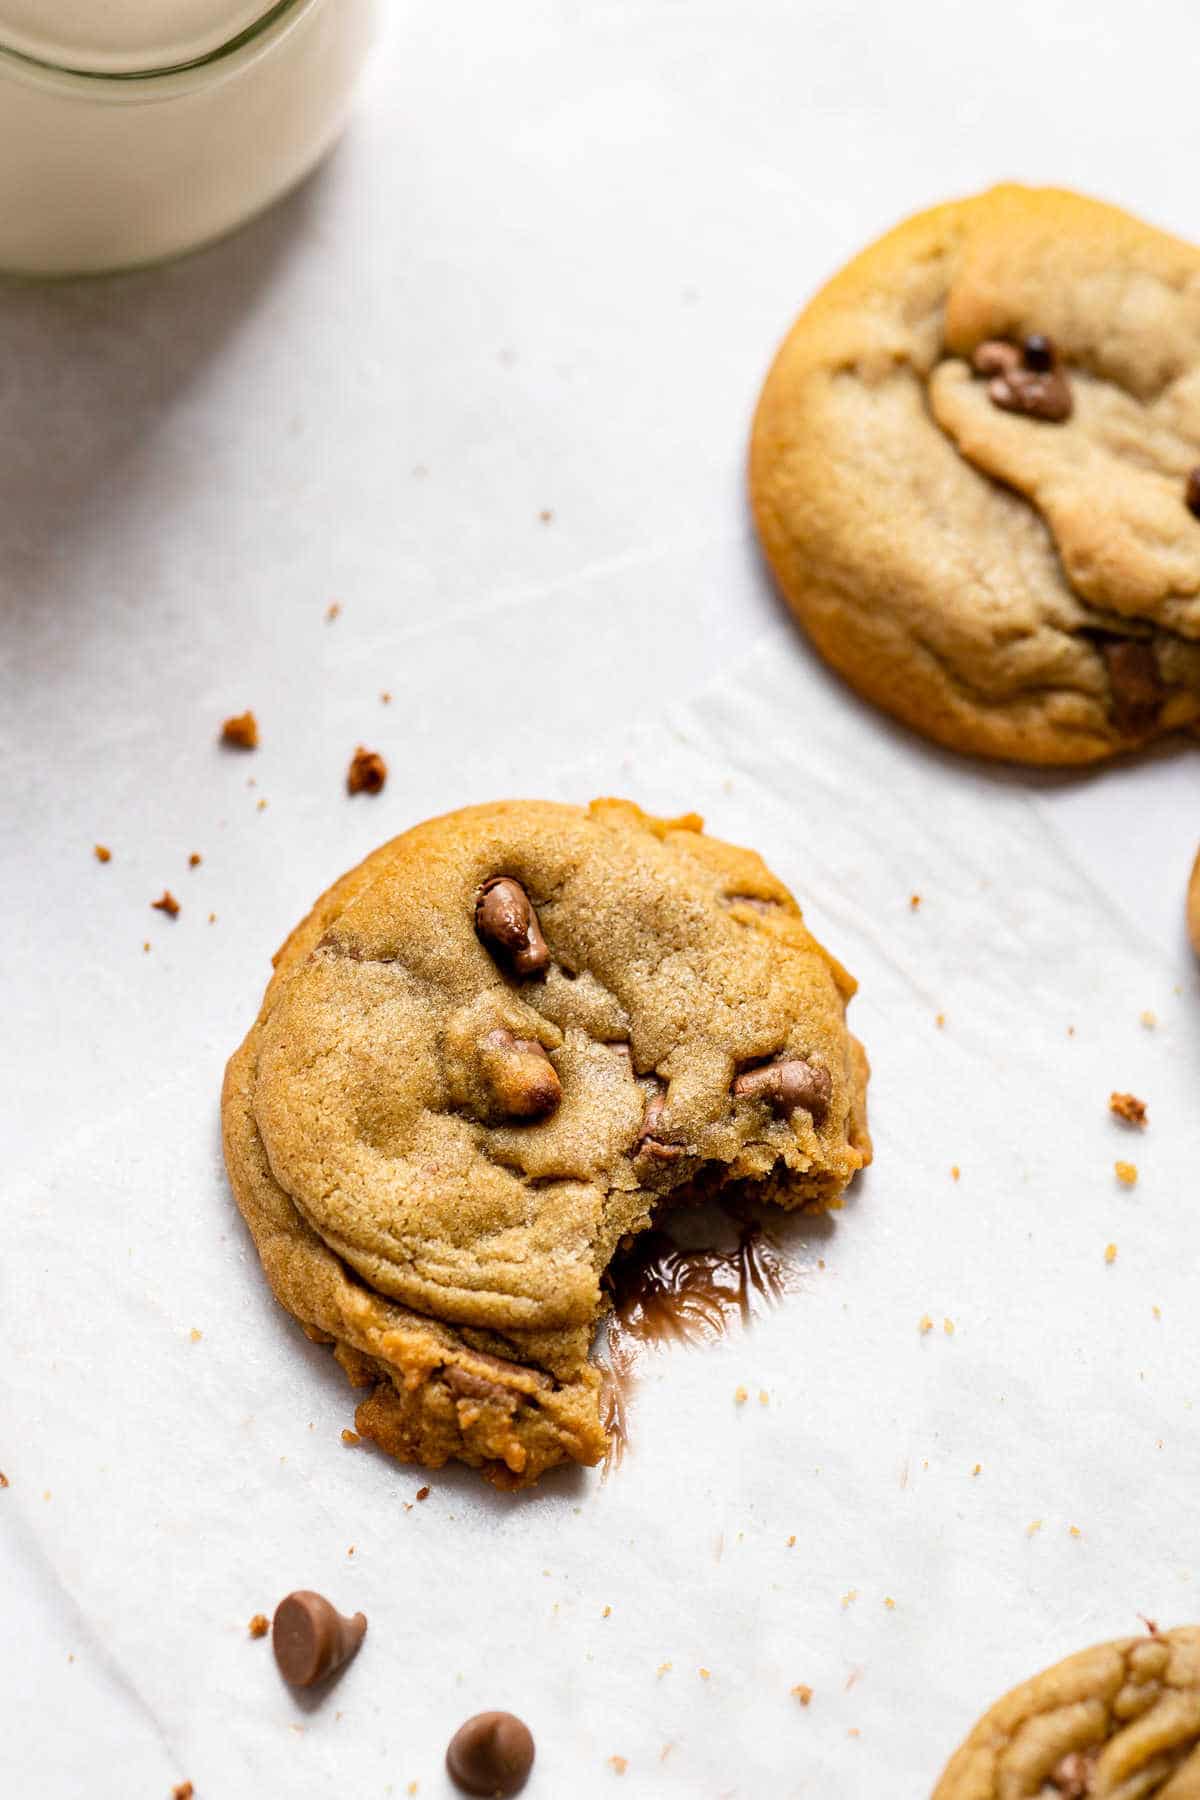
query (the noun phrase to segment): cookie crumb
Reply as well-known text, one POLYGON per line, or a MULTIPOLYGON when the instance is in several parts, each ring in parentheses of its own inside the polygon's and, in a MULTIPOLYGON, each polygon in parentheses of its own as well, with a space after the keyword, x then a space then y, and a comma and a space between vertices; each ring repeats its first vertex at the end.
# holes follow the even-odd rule
POLYGON ((701 1666, 698 1671, 700 1679, 708 1682, 711 1678, 711 1672, 708 1668, 701 1666))
POLYGON ((792 1687, 791 1693, 799 1702, 802 1707, 807 1707, 811 1702, 813 1695, 813 1689, 807 1684, 801 1683, 792 1687))
POLYGON ((221 734, 222 742, 232 747, 243 750, 253 750, 259 746, 259 727, 254 713, 248 710, 242 714, 229 717, 223 723, 221 734))
POLYGON ((953 1320, 946 1316, 943 1321, 943 1330, 945 1335, 950 1336, 954 1335, 955 1327, 953 1320))
POLYGON ((1161 1320, 1162 1316, 1161 1307, 1157 1304, 1153 1304, 1151 1309, 1152 1311, 1152 1316, 1157 1320, 1161 1320))
POLYGON ((1069 1535, 1076 1540, 1082 1538, 1082 1532, 1080 1528, 1073 1524, 1068 1526, 1069 1535))
POLYGON ((857 1589, 852 1588, 845 1593, 841 1598, 841 1606, 844 1610, 857 1599, 858 1593, 857 1589))
POLYGON ((923 899, 919 893, 912 893, 909 900, 910 909, 915 912, 919 910, 923 899))
POLYGON ((268 806, 268 800, 264 797, 258 799, 256 803, 256 810, 261 812, 266 810, 268 806))
POLYGON ((923 1337, 933 1330, 933 1323, 932 1318, 927 1314, 923 1314, 918 1323, 918 1331, 923 1337))
POLYGON ((607 1618, 611 1616, 612 1610, 611 1605, 605 1605, 601 1613, 602 1618, 607 1618))
POLYGON ((953 1180, 957 1182, 960 1178, 961 1174, 960 1166, 956 1164, 951 1166, 951 1175, 953 1180))
POLYGON ((430 1487, 427 1485, 418 1489, 415 1495, 416 1502, 424 1502, 428 1497, 431 1491, 430 1487))
POLYGON ((150 941, 145 941, 143 944, 143 953, 150 953, 151 949, 151 945, 150 941))
POLYGON ((946 1016, 943 1012, 939 1012, 935 1018, 935 1025, 940 1029, 944 1029, 946 1020, 946 1016))
POLYGON ((348 1547, 347 1553, 348 1557, 353 1557, 356 1552, 356 1545, 352 1545, 348 1547))
POLYGON ((1148 1121, 1146 1104, 1131 1094, 1113 1091, 1110 1096, 1109 1105, 1111 1112, 1128 1124, 1144 1128, 1148 1121))
POLYGON ((674 1665, 669 1660, 659 1665, 656 1672, 656 1677, 661 1679, 664 1674, 672 1671, 674 1665))
POLYGON ((11 1485, 8 1477, 0 1470, 0 1490, 6 1489, 11 1485))
POLYGON ((194 1800, 194 1789, 192 1781, 188 1780, 174 1786, 172 1792, 172 1800, 194 1800))
POLYGON ((214 911, 209 913, 207 922, 211 925, 217 922, 217 916, 214 911))
POLYGON ((978 1477, 981 1472, 982 1467, 981 1463, 976 1462, 971 1471, 972 1478, 978 1477))
POLYGON ((1119 1160, 1114 1163, 1114 1169, 1117 1179, 1122 1185, 1131 1186, 1136 1184, 1138 1177, 1138 1171, 1136 1165, 1129 1162, 1119 1160))
POLYGON ((1118 1253, 1116 1243, 1110 1243, 1105 1247, 1104 1258, 1106 1264, 1110 1265, 1114 1263, 1118 1253))
POLYGON ((790 1534, 787 1540, 787 1547, 790 1548, 794 1547, 796 1542, 796 1534, 790 1534))
POLYGON ((377 752, 369 751, 360 745, 353 756, 347 776, 347 790, 352 795, 364 792, 374 795, 380 792, 385 784, 387 776, 387 766, 382 756, 377 752))
POLYGON ((544 524, 552 522, 554 515, 553 511, 549 509, 542 509, 539 514, 540 521, 544 524))
POLYGON ((1068 1025, 1066 1033, 1069 1037, 1074 1037, 1076 1034, 1076 1029, 1074 1025, 1068 1025))
POLYGON ((150 903, 153 909, 158 910, 173 918, 177 916, 181 909, 180 904, 168 889, 164 889, 162 896, 158 899, 150 903))
POLYGON ((767 1390, 760 1390, 758 1395, 759 1405, 767 1406, 769 1403, 769 1394, 767 1390))
POLYGON ((390 691, 385 690, 380 693, 380 702, 385 705, 390 705, 392 701, 392 695, 390 691))
POLYGON ((269 1621, 265 1614, 257 1613, 251 1617, 248 1626, 248 1631, 251 1639, 260 1639, 266 1636, 269 1630, 269 1621))
POLYGON ((106 846, 98 843, 94 845, 93 852, 96 860, 102 864, 110 863, 112 856, 111 850, 106 846))
POLYGON ((332 623, 340 616, 342 609, 341 603, 334 601, 327 606, 325 613, 325 622, 332 623))
POLYGON ((351 1429, 347 1428, 343 1428, 341 1432, 341 1442, 348 1447, 353 1447, 359 1445, 362 1441, 360 1435, 351 1429))
POLYGON ((896 1610, 896 1602, 894 1598, 890 1596, 885 1596, 883 1604, 886 1610, 896 1610))
POLYGON ((1027 1537, 1032 1537, 1041 1531, 1043 1524, 1043 1519, 1037 1519, 1030 1522, 1026 1529, 1026 1533, 1027 1537))
POLYGON ((851 1738, 857 1739, 861 1737, 861 1732, 859 1728, 848 1728, 847 1732, 847 1736, 851 1738))
POLYGON ((188 861, 189 868, 193 869, 201 865, 202 861, 201 853, 193 852, 189 854, 188 861))
POLYGON ((1140 1022, 1145 1029, 1154 1029, 1157 1024, 1157 1016, 1152 1010, 1146 1009, 1140 1015, 1140 1022))
POLYGON ((618 1755, 613 1755, 608 1759, 609 1765, 617 1775, 622 1776, 625 1774, 628 1767, 628 1761, 624 1756, 618 1755))
POLYGON ((199 1328, 191 1327, 189 1334, 189 1338, 192 1343, 199 1343, 202 1339, 202 1333, 199 1328))
POLYGON ((418 1793, 419 1783, 415 1780, 408 1783, 406 1790, 407 1796, 414 1796, 418 1793))
POLYGON ((748 1390, 743 1386, 738 1386, 735 1391, 734 1400, 738 1406, 745 1404, 748 1399, 748 1390))

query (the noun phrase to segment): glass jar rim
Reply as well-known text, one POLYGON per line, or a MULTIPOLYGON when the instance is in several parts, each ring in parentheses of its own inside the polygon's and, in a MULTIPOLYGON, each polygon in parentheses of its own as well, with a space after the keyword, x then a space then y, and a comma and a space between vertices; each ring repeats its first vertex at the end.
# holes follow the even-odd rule
POLYGON ((316 0, 259 0, 259 12, 239 30, 199 53, 175 60, 130 67, 97 67, 31 51, 5 41, 0 25, 0 61, 12 68, 25 70, 30 76, 64 80, 70 83, 103 84, 134 90, 140 83, 174 81, 231 59, 272 32, 310 8, 316 0))

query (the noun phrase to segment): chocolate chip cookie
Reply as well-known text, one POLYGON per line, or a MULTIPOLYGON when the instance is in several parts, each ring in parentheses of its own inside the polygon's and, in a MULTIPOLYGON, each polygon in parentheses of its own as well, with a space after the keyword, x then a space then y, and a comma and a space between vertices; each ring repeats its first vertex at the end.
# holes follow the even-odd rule
POLYGON ((1014 1689, 985 1715, 950 1762, 934 1792, 933 1800, 1151 1800, 1190 1800, 1200 1792, 1200 1626, 1098 1646, 1071 1657, 1014 1689))
POLYGON ((530 1484, 553 1463, 598 1461, 607 1445, 598 1410, 600 1374, 588 1361, 612 1254, 661 1207, 735 1184, 784 1207, 831 1205, 870 1155, 864 1108, 866 1060, 844 1023, 853 981, 807 932, 794 899, 757 856, 704 835, 699 818, 653 819, 628 802, 602 799, 586 809, 528 801, 479 806, 426 823, 391 841, 332 886, 282 947, 258 1019, 227 1069, 223 1100, 224 1148, 233 1189, 277 1298, 364 1388, 356 1429, 402 1460, 437 1466, 458 1457, 507 1488, 530 1484))
POLYGON ((826 286, 797 321, 770 371, 756 412, 751 449, 751 497, 763 546, 786 599, 823 656, 864 696, 948 747, 1021 762, 1077 765, 1135 748, 1168 732, 1200 733, 1200 251, 1113 208, 1063 191, 1005 187, 917 215, 868 249, 826 286))

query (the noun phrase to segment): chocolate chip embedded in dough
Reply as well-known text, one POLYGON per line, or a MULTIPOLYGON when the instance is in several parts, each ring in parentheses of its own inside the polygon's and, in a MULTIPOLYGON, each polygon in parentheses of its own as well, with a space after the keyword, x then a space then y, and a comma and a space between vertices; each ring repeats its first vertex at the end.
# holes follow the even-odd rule
POLYGON ((1027 370, 1038 372, 1048 372, 1057 366, 1058 358, 1056 346, 1052 338, 1042 333, 1031 333, 1024 338, 1022 348, 1024 365, 1027 370))
POLYGON ((1042 372, 1019 367, 992 378, 988 384, 988 395, 994 405, 1003 410, 1014 412, 1045 422, 1062 423, 1071 416, 1073 401, 1069 381, 1058 367, 1042 372))
POLYGON ((486 1035, 480 1046, 480 1074, 498 1115, 505 1118, 520 1119, 544 1118, 557 1109, 563 1095, 559 1078, 543 1046, 535 1040, 518 1038, 506 1028, 497 1028, 486 1035))
POLYGON ((1185 491, 1185 497, 1186 505, 1193 514, 1200 518, 1200 465, 1196 465, 1190 472, 1188 476, 1185 491))
POLYGON ((1118 731, 1126 735, 1137 736, 1151 730, 1157 722, 1166 691, 1158 666, 1153 644, 1145 639, 1103 638, 1098 642, 1110 685, 1112 718, 1118 731))
POLYGON ((452 1737, 446 1753, 446 1767, 451 1778, 462 1791, 485 1800, 506 1800, 524 1788, 535 1759, 535 1746, 531 1733, 521 1720, 507 1712, 485 1712, 468 1719, 452 1737))
POLYGON ((288 1595, 277 1606, 272 1626, 272 1642, 277 1663, 284 1678, 294 1686, 309 1687, 331 1675, 357 1652, 367 1629, 367 1620, 360 1611, 351 1617, 342 1615, 323 1595, 307 1590, 299 1590, 288 1595))
POLYGON ((551 958, 534 908, 521 884, 511 877, 495 876, 484 882, 478 892, 475 909, 476 931, 487 947, 508 961, 514 973, 523 976, 544 972, 551 958))
POLYGON ((658 1124, 666 1103, 666 1090, 661 1088, 652 1094, 647 1103, 638 1136, 637 1155, 645 1154, 659 1161, 673 1161, 684 1154, 685 1146, 673 1143, 657 1135, 658 1124))
POLYGON ((832 1093, 831 1077, 825 1068, 797 1058, 769 1064, 747 1071, 735 1079, 732 1090, 735 1097, 757 1096, 765 1099, 778 1111, 787 1114, 801 1107, 810 1113, 815 1124, 821 1124, 827 1115, 832 1093))

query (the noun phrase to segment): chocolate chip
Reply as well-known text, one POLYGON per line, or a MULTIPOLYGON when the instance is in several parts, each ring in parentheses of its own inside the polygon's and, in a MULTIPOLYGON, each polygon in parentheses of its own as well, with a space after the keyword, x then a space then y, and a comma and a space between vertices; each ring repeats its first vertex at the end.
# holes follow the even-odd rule
POLYGON ((1007 374, 1021 367, 1021 353, 1015 345, 1003 339, 986 340, 976 347, 971 359, 973 371, 979 376, 988 377, 1007 374))
POLYGON ((287 1595, 276 1608, 272 1628, 272 1638, 275 1657, 283 1677, 294 1686, 309 1687, 331 1675, 357 1652, 367 1629, 367 1620, 360 1611, 351 1617, 341 1615, 328 1599, 313 1591, 301 1590, 287 1595))
POLYGON ((1110 689, 1111 712, 1116 729, 1124 735, 1139 736, 1152 729, 1157 722, 1165 695, 1165 686, 1159 672, 1153 644, 1145 640, 1104 637, 1099 639, 1098 646, 1105 663, 1110 689))
POLYGON ((1056 367, 1044 373, 1017 367, 992 379, 988 382, 988 394, 993 404, 1002 409, 1047 422, 1060 423, 1070 417, 1074 405, 1067 377, 1056 367))
POLYGON ((520 1039, 507 1029, 497 1028, 487 1034, 480 1047, 480 1073, 498 1115, 503 1118, 533 1119, 546 1117, 557 1109, 563 1095, 559 1078, 543 1046, 535 1040, 520 1039))
POLYGON ((684 1154, 684 1146, 657 1136, 657 1127, 666 1103, 666 1090, 660 1087, 653 1093, 647 1102, 638 1136, 637 1153, 647 1155, 659 1161, 672 1161, 684 1154))
POLYGON ((1047 372, 1055 368, 1057 361, 1057 351, 1053 340, 1047 335, 1040 333, 1033 333, 1025 337, 1022 348, 1025 369, 1037 372, 1047 372))
POLYGON ((1200 518, 1200 464, 1190 470, 1185 489, 1185 501, 1190 511, 1200 518))
POLYGON ((493 952, 503 955, 510 963, 514 973, 523 976, 541 973, 548 967, 550 957, 535 911, 523 887, 514 878, 499 876, 486 880, 479 890, 475 908, 475 925, 477 933, 493 952))
POLYGON ((765 1099, 778 1111, 789 1114, 799 1108, 807 1109, 818 1126, 827 1115, 832 1093, 831 1077, 825 1068, 797 1058, 769 1064, 747 1071, 735 1079, 732 1090, 735 1097, 757 1096, 765 1099))
POLYGON ((462 1725, 451 1740, 446 1753, 446 1767, 451 1778, 463 1792, 490 1800, 504 1800, 519 1793, 525 1786, 535 1758, 535 1747, 531 1733, 522 1721, 510 1713, 493 1711, 475 1715, 462 1725))

